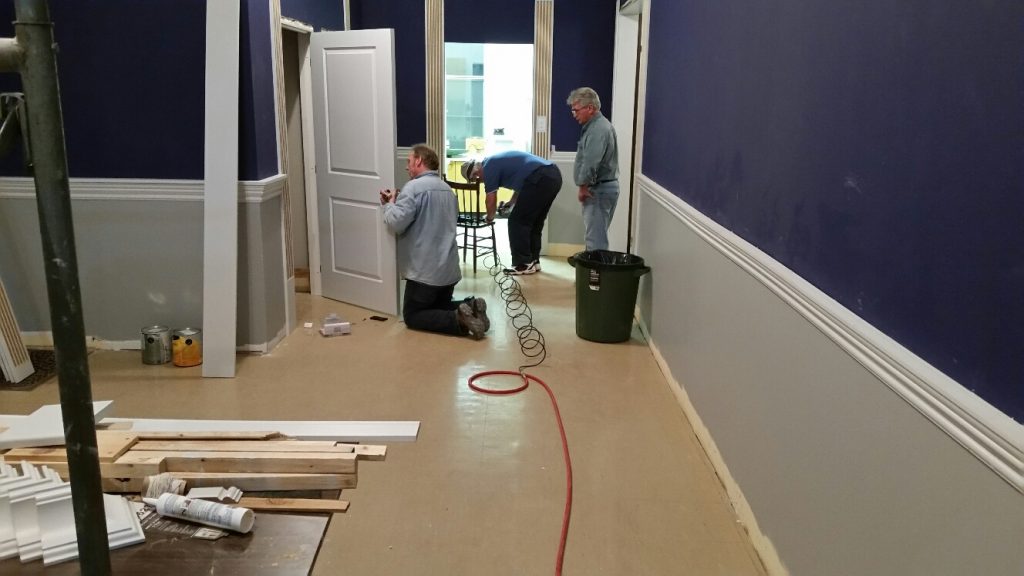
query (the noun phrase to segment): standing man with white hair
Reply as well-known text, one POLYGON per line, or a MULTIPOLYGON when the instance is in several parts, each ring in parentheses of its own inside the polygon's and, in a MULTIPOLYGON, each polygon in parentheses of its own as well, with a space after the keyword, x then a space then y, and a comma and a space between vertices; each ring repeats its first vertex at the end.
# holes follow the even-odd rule
POLYGON ((581 87, 572 91, 567 100, 574 118, 582 127, 574 164, 574 181, 578 188, 578 198, 582 205, 582 212, 585 229, 586 251, 608 250, 608 231, 619 195, 616 133, 611 123, 601 112, 600 97, 591 87, 581 87))

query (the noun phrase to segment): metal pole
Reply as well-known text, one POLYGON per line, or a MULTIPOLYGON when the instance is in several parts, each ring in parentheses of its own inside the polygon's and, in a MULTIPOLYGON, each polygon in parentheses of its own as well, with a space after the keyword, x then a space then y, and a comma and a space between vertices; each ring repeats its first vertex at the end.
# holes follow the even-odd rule
POLYGON ((97 447, 71 208, 53 29, 46 0, 15 0, 16 38, 25 55, 21 73, 28 121, 51 319, 78 545, 81 575, 108 576, 111 570, 97 447))

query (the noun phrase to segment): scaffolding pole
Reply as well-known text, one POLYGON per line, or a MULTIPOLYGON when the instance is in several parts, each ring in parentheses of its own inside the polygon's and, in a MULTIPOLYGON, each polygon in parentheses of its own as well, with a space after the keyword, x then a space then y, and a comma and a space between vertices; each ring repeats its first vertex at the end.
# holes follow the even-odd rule
POLYGON ((21 73, 33 166, 50 311, 78 546, 81 575, 106 576, 111 573, 109 549, 101 482, 74 235, 56 60, 56 48, 47 0, 15 0, 15 25, 17 46, 21 49, 21 73))

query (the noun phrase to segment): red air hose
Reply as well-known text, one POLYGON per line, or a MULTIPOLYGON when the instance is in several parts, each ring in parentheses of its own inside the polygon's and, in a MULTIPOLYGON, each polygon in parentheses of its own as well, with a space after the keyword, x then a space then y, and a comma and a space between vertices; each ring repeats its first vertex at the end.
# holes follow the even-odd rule
POLYGON ((508 371, 484 371, 471 376, 468 381, 468 386, 474 391, 491 395, 508 395, 517 393, 526 389, 531 381, 541 385, 547 392, 552 404, 561 438, 566 474, 566 498, 561 532, 556 561, 555 576, 561 576, 572 505, 572 466, 564 427, 557 402, 551 388, 540 379, 524 372, 508 371), (474 384, 479 378, 496 375, 508 375, 523 378, 523 384, 517 388, 509 389, 490 389, 474 384))

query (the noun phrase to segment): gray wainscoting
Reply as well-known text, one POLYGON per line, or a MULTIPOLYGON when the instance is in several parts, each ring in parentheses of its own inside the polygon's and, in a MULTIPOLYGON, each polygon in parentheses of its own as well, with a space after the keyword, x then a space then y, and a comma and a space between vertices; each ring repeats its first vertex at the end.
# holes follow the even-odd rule
MULTIPOLYGON (((176 328, 189 326, 202 328, 203 284, 203 222, 202 181, 113 180, 71 180, 73 213, 86 335, 122 348, 138 344, 141 327, 158 323, 176 328)), ((243 349, 265 350, 283 333, 285 321, 284 274, 281 197, 282 176, 258 182, 240 183, 240 193, 237 344, 243 349)), ((46 340, 51 330, 34 190, 29 179, 0 179, 0 270, 22 331, 46 340)))
POLYGON ((642 281, 638 305, 654 346, 670 373, 670 382, 683 388, 709 438, 728 469, 721 472, 743 493, 732 497, 748 504, 762 535, 769 540, 790 573, 797 575, 1018 575, 1024 573, 1024 497, 1015 487, 922 414, 788 303, 686 224, 671 204, 680 200, 651 184, 638 187, 637 251, 653 269, 642 281))

